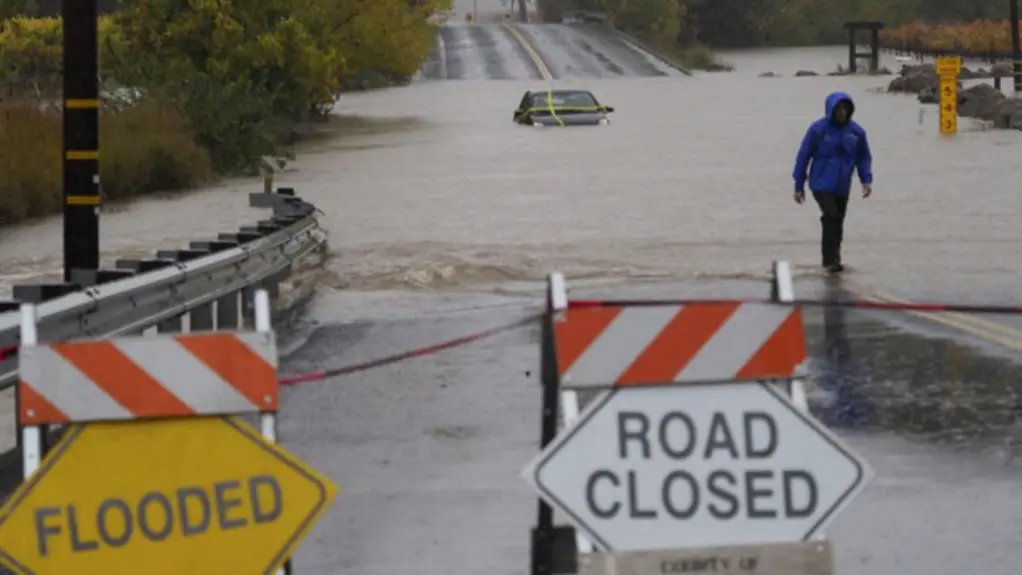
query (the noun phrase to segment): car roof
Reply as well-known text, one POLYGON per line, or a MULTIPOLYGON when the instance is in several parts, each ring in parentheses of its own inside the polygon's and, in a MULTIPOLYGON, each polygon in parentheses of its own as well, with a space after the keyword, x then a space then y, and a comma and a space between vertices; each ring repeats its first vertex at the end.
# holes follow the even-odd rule
POLYGON ((528 91, 529 95, 542 94, 549 93, 553 95, 585 94, 592 95, 591 91, 587 90, 579 89, 558 89, 554 90, 534 90, 528 91))

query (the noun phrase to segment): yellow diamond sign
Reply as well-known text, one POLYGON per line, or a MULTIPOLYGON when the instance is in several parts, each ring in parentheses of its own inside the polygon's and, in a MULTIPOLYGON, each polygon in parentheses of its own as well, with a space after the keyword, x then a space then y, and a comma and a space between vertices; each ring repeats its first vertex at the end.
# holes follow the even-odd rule
POLYGON ((74 424, 34 473, 0 509, 0 563, 22 575, 42 575, 71 573, 173 575, 271 574, 280 567, 336 495, 337 486, 236 418, 200 417, 191 418, 74 424))

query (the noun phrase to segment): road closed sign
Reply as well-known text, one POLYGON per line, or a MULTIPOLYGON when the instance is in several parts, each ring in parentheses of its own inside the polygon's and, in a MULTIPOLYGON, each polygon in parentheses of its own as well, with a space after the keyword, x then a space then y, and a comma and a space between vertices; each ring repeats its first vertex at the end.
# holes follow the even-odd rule
POLYGON ((786 396, 768 383, 741 383, 617 389, 590 405, 573 427, 562 432, 524 471, 524 477, 550 505, 607 552, 702 546, 735 545, 800 541, 819 533, 864 486, 873 473, 867 463, 818 421, 794 407, 786 396))
POLYGON ((32 477, 15 492, 0 511, 0 562, 16 573, 38 575, 75 573, 130 574, 270 574, 285 561, 337 493, 334 484, 236 419, 216 417, 75 424, 32 477))

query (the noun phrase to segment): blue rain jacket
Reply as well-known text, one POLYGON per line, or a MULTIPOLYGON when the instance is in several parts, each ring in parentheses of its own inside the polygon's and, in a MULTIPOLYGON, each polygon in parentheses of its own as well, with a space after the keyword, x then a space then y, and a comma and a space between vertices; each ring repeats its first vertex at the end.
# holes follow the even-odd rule
POLYGON ((793 174, 796 191, 804 191, 808 176, 808 184, 811 191, 846 196, 850 193, 853 171, 857 170, 861 184, 871 184, 873 179, 872 168, 872 158, 865 131, 860 125, 853 121, 854 103, 848 93, 838 91, 830 94, 825 101, 825 116, 812 123, 804 136, 796 158, 793 174), (847 123, 842 127, 833 122, 833 111, 837 104, 843 100, 851 104, 847 123))

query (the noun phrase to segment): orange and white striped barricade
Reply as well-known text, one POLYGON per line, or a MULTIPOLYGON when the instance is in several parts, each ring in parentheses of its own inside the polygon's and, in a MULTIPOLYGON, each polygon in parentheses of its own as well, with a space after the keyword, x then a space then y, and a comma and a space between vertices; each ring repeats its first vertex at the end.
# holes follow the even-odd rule
MULTIPOLYGON (((808 414, 799 367, 807 357, 801 310, 794 305, 793 281, 788 263, 775 262, 771 301, 569 301, 563 276, 553 273, 548 280, 547 311, 542 327, 541 372, 543 386, 541 452, 522 473, 540 495, 537 525, 532 531, 532 575, 579 572, 579 553, 632 551, 801 541, 819 537, 823 523, 864 486, 869 467, 808 414), (697 434, 702 436, 708 461, 720 447, 739 453, 730 429, 745 442, 745 458, 769 458, 770 473, 783 478, 786 495, 800 488, 811 495, 814 514, 818 484, 829 489, 841 483, 843 491, 818 495, 836 498, 817 522, 806 527, 799 514, 809 514, 808 503, 786 500, 784 522, 744 523, 726 536, 705 510, 696 515, 699 496, 694 476, 677 465, 696 452, 697 434), (803 471, 782 468, 786 460, 807 463, 794 444, 802 443, 818 450, 821 461, 835 466, 835 475, 822 480, 803 471), (691 509, 683 513, 668 498, 668 486, 684 477, 692 482, 691 509), (627 472, 632 451, 625 447, 634 441, 644 449, 646 462, 627 472), (636 497, 653 497, 652 492, 662 493, 658 508, 640 510, 636 497), (576 392, 582 390, 598 393, 580 415, 576 392), (787 438, 780 456, 767 455, 766 440, 776 452, 778 436, 787 438), (573 527, 553 525, 554 507, 573 527), (684 525, 699 525, 695 532, 675 521, 691 511, 684 525), (598 486, 605 499, 602 509, 596 504, 598 486), (558 413, 567 429, 557 434, 558 413), (656 474, 667 475, 655 489, 656 474), (618 514, 628 506, 630 519, 618 514), (612 498, 623 489, 625 500, 612 498), (663 453, 649 460, 656 448, 663 453)), ((719 481, 738 481, 728 469, 709 470, 705 461, 698 466, 701 481, 723 472, 719 481)), ((716 484, 710 494, 724 492, 716 484)))
POLYGON ((20 574, 96 573, 199 574, 288 572, 292 552, 336 496, 336 485, 276 444, 276 416, 279 405, 277 344, 271 325, 268 293, 261 289, 254 294, 255 331, 220 331, 38 343, 35 306, 23 304, 18 415, 22 430, 24 481, 0 510, 0 563, 20 574), (42 455, 42 428, 48 425, 66 426, 65 434, 47 454, 42 455), (261 430, 249 426, 237 416, 257 416, 261 430))

